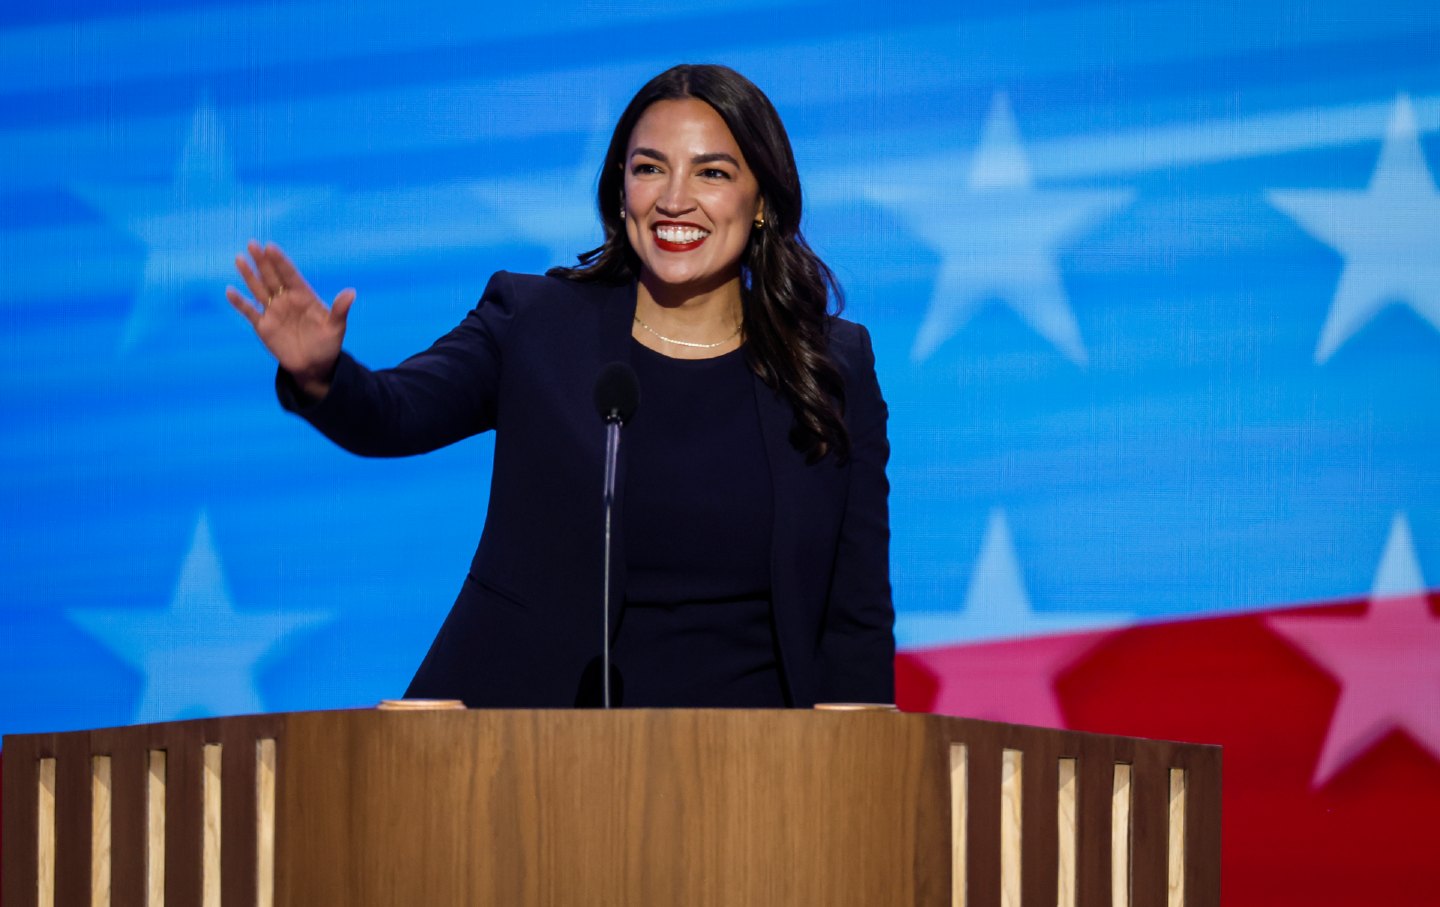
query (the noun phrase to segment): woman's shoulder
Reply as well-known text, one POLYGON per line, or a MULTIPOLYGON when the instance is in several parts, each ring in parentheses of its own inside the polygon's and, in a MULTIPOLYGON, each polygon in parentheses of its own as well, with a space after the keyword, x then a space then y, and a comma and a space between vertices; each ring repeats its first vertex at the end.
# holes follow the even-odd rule
POLYGON ((832 343, 849 344, 869 344, 869 334, 867 329, 859 323, 836 315, 829 315, 828 320, 828 329, 832 343))
POLYGON ((522 306, 574 302, 591 302, 608 298, 624 291, 627 287, 617 284, 579 281, 546 274, 533 274, 501 270, 492 274, 484 294, 485 298, 503 299, 513 305, 522 306))
POLYGON ((847 372, 863 369, 873 369, 874 357, 869 332, 862 324, 837 316, 828 316, 828 338, 831 353, 838 367, 847 372))

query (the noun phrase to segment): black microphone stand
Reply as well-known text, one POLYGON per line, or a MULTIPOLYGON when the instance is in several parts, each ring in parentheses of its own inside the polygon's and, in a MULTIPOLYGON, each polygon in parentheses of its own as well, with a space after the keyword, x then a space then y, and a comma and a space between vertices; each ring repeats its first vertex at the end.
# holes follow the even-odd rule
POLYGON ((596 407, 606 426, 606 446, 604 479, 603 602, 602 679, 602 702, 605 709, 612 708, 610 653, 610 615, 612 540, 612 518, 617 478, 617 468, 621 426, 633 416, 639 403, 639 387, 634 371, 627 363, 617 361, 604 366, 597 380, 595 390, 596 407))
POLYGON ((611 709, 610 628, 612 517, 621 423, 621 416, 617 410, 605 415, 606 433, 606 447, 604 480, 603 605, 602 690, 603 709, 611 709))

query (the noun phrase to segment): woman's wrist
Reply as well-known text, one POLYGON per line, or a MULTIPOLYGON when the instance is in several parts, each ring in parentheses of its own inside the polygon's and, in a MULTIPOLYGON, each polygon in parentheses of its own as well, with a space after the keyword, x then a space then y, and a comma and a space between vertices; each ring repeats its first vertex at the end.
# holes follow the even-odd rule
POLYGON ((338 358, 325 366, 318 368, 309 368, 302 370, 291 370, 287 369, 296 388, 306 399, 307 404, 320 401, 327 395, 332 384, 338 362, 338 358))

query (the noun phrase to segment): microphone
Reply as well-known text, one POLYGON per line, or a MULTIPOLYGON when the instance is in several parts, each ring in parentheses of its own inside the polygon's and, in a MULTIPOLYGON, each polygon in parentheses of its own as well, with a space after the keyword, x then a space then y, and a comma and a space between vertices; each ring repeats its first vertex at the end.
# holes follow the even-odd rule
POLYGON ((633 416, 639 404, 640 396, 638 380, 634 371, 627 363, 616 361, 608 364, 602 369, 596 381, 594 397, 597 410, 606 427, 606 448, 604 482, 604 557, 602 602, 603 632, 602 663, 603 689, 602 701, 605 709, 611 708, 610 631, 610 586, 612 535, 612 515, 621 427, 633 416))
POLYGON ((601 371, 595 385, 594 397, 597 410, 605 422, 617 421, 621 424, 628 422, 638 407, 640 396, 637 375, 627 363, 616 361, 608 364, 601 371))

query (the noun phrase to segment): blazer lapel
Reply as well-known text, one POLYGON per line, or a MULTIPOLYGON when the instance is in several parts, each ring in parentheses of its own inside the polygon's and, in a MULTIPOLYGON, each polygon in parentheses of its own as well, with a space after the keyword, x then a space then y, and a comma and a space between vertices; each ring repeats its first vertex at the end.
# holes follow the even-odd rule
POLYGON ((804 622, 797 600, 795 564, 801 514, 799 477, 804 465, 803 457, 791 444, 789 438, 793 420, 793 409, 789 401, 768 386, 757 376, 753 380, 758 413, 772 481, 771 598, 784 674, 793 702, 805 701, 810 692, 799 682, 810 673, 808 654, 803 652, 804 622))

